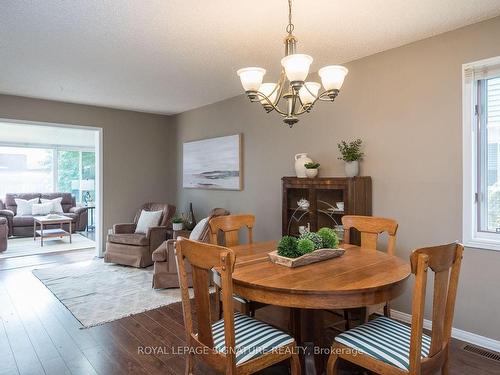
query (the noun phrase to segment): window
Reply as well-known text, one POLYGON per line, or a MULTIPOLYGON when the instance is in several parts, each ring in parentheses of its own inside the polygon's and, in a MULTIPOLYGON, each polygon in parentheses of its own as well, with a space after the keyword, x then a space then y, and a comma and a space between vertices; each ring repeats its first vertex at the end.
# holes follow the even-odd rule
POLYGON ((17 147, 0 147, 0 197, 4 197, 6 193, 19 192, 53 191, 53 154, 51 150, 39 148, 17 147))
POLYGON ((500 57, 464 65, 463 120, 463 238, 465 244, 472 247, 500 250, 500 154, 499 150, 500 142, 500 57))
POLYGON ((6 193, 51 192, 71 192, 79 203, 85 200, 95 201, 95 151, 71 150, 59 147, 27 147, 3 145, 0 148, 0 197, 4 197, 6 193))

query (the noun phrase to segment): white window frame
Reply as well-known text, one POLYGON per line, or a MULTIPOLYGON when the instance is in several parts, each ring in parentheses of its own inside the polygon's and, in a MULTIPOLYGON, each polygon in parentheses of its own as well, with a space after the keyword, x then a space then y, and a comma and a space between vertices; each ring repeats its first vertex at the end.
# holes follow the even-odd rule
POLYGON ((463 131, 462 137, 463 141, 462 159, 463 171, 463 202, 462 241, 465 246, 482 249, 493 250, 500 251, 500 234, 478 231, 478 201, 476 200, 478 172, 477 117, 475 113, 475 109, 477 104, 477 88, 476 84, 478 79, 488 78, 488 75, 500 75, 500 56, 462 65, 462 81, 463 131), (483 75, 479 78, 477 76, 478 74, 483 75))

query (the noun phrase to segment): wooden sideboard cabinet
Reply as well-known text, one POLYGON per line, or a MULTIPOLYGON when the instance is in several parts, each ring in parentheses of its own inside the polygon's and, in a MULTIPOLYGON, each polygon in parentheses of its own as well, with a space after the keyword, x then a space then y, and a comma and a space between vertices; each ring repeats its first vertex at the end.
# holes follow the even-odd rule
MULTIPOLYGON (((316 231, 322 227, 330 227, 341 226, 341 216, 346 215, 372 215, 372 186, 371 177, 366 176, 352 178, 342 177, 299 178, 295 177, 282 177, 282 235, 300 236, 299 227, 309 227, 311 231, 316 231), (298 205, 301 199, 307 200, 304 204, 298 205)), ((354 230, 351 234, 352 242, 358 245, 360 240, 359 233, 354 230)))

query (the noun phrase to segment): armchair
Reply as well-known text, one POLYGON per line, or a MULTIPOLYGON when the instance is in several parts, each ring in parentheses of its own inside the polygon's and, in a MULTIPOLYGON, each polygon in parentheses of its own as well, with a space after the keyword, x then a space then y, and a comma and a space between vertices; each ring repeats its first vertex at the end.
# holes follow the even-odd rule
POLYGON ((6 207, 4 203, 0 198, 0 218, 4 218, 5 220, 5 224, 7 227, 7 235, 12 235, 13 231, 13 218, 15 215, 13 211, 6 208, 6 207))
MULTIPOLYGON (((176 239, 169 239, 161 244, 153 253, 152 258, 154 262, 153 284, 153 288, 157 289, 162 288, 178 288, 179 286, 177 267, 176 261, 175 248, 176 239)), ((191 238, 206 243, 210 242, 210 234, 208 222, 214 217, 229 215, 227 210, 220 208, 214 208, 205 219, 201 220, 192 232, 184 231, 180 231, 176 232, 179 237, 197 237, 191 238)), ((190 286, 192 285, 190 264, 186 264, 186 270, 188 274, 188 282, 190 286)))
POLYGON ((106 251, 104 255, 104 261, 108 263, 114 263, 136 267, 140 268, 149 266, 153 264, 152 255, 153 251, 161 245, 167 238, 167 230, 171 224, 172 217, 175 212, 175 206, 164 203, 146 203, 138 210, 132 223, 127 223, 115 224, 113 227, 113 233, 108 235, 106 247, 106 251), (142 210, 149 211, 163 211, 159 225, 148 228, 147 233, 134 233, 142 210))
POLYGON ((8 227, 7 221, 4 217, 0 217, 0 252, 4 252, 7 248, 8 227))

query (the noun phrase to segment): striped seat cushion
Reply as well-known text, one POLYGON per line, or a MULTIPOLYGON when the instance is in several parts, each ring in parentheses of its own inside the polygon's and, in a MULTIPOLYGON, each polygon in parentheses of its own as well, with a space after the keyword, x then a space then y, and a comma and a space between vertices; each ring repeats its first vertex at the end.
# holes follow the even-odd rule
MULTIPOLYGON (((235 312, 234 316, 235 322, 235 334, 236 364, 238 365, 284 346, 293 342, 294 340, 291 336, 267 324, 242 314, 235 312)), ((212 325, 212 329, 214 344, 214 348, 221 353, 226 353, 224 331, 224 320, 222 319, 212 325)))
MULTIPOLYGON (((367 323, 338 335, 334 340, 351 348, 359 350, 360 352, 404 370, 409 371, 409 360, 410 340, 411 334, 410 327, 386 317, 379 317, 367 323)), ((422 341, 422 357, 427 357, 429 353, 431 341, 429 336, 423 334, 422 341)))

